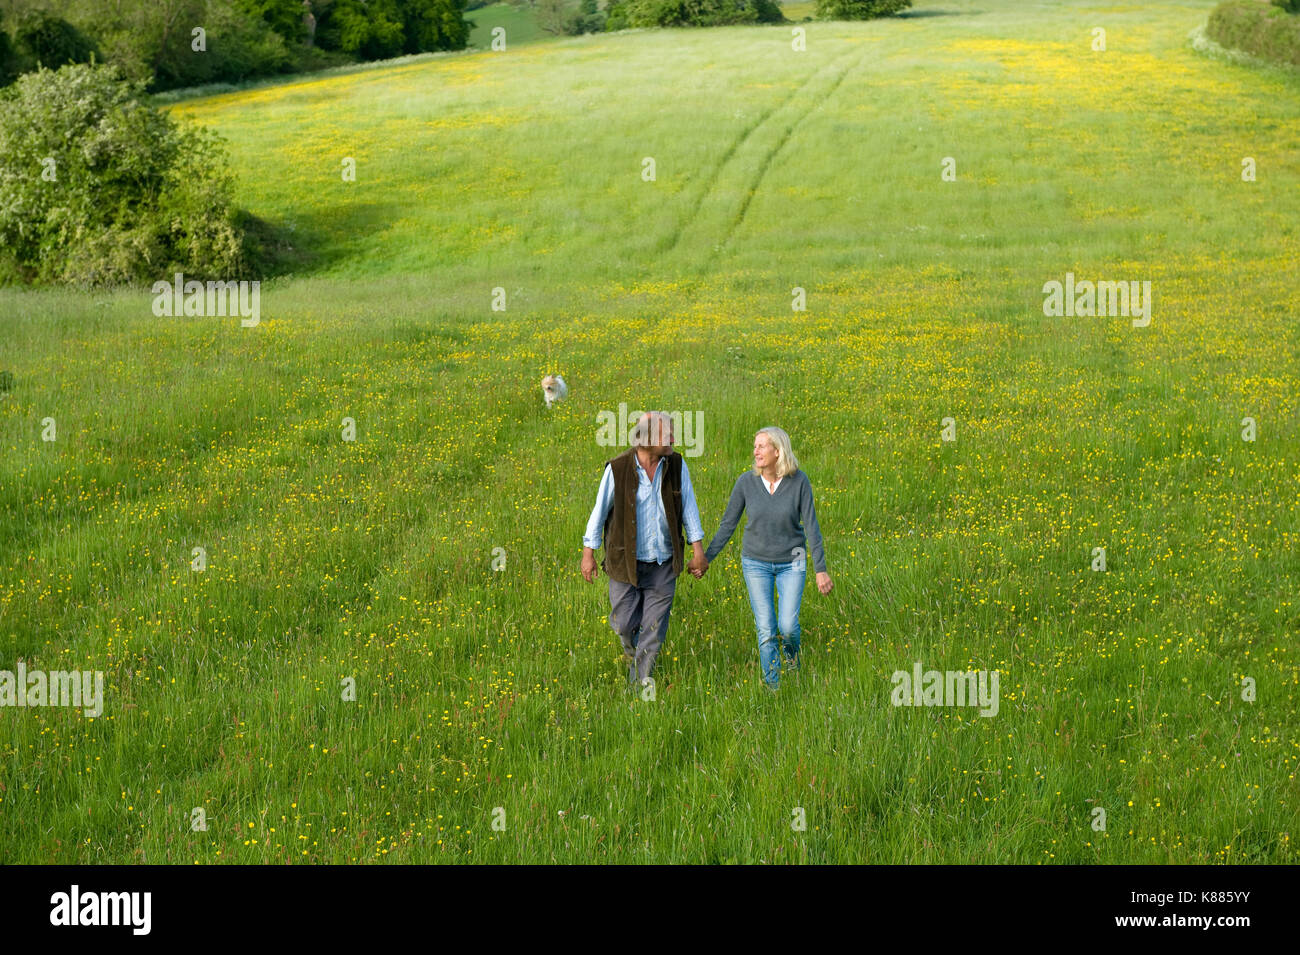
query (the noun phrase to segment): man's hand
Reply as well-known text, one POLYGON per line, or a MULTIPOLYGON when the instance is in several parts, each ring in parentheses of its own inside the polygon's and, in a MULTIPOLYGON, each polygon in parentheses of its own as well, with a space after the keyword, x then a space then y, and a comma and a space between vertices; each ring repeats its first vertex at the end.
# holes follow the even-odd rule
POLYGON ((599 574, 599 569, 594 557, 594 553, 590 547, 584 547, 581 563, 581 573, 585 580, 589 583, 593 582, 599 574))
POLYGON ((822 595, 826 595, 830 593, 833 587, 833 583, 829 574, 825 572, 818 572, 816 575, 816 584, 819 591, 822 595))
POLYGON ((706 558, 704 549, 701 541, 692 542, 693 557, 687 566, 687 570, 697 579, 701 579, 709 566, 709 562, 706 558))

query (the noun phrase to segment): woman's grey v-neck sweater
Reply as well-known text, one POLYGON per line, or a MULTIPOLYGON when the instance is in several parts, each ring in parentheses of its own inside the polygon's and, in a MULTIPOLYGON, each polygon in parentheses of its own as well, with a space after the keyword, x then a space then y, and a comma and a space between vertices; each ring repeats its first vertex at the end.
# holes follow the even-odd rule
POLYGON ((815 513, 812 488, 802 469, 784 477, 774 493, 769 493, 761 476, 751 469, 740 476, 736 481, 719 528, 706 550, 706 559, 711 562, 730 540, 743 513, 748 513, 742 546, 742 557, 777 563, 788 563, 795 559, 794 550, 810 544, 807 553, 811 555, 816 572, 826 572, 823 541, 815 513))

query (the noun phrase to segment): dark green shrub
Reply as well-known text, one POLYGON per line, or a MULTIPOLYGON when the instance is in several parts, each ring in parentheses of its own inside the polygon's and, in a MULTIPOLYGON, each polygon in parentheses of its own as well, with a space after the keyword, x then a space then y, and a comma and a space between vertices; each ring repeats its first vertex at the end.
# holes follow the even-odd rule
POLYGON ((815 12, 819 19, 850 20, 859 20, 891 16, 911 6, 911 0, 816 0, 815 12))
POLYGON ((44 69, 25 74, 0 94, 0 280, 94 286, 153 281, 179 271, 195 278, 256 278, 258 263, 250 261, 230 198, 230 180, 220 142, 212 132, 179 128, 169 117, 142 101, 143 86, 124 80, 115 66, 71 65, 55 71, 44 69))
POLYGON ((285 40, 257 17, 227 3, 213 3, 203 21, 205 31, 204 50, 194 50, 194 38, 190 30, 171 32, 153 57, 151 89, 160 90, 222 82, 233 83, 252 76, 272 75, 292 69, 293 60, 285 40))
POLYGON ((599 9, 597 0, 580 0, 578 11, 569 24, 571 28, 568 32, 580 34, 603 32, 607 13, 599 9))
POLYGON ((382 59, 399 55, 403 50, 405 39, 401 20, 393 0, 337 0, 321 13, 317 23, 316 42, 325 49, 334 49, 353 54, 365 60, 382 59))
POLYGON ((1293 66, 1300 66, 1300 16, 1290 15, 1280 7, 1261 3, 1256 0, 1230 0, 1217 6, 1211 13, 1206 28, 1206 36, 1222 46, 1240 50, 1262 58, 1293 66))
POLYGON ((774 0, 625 0, 620 6, 628 27, 714 26, 761 22, 781 22, 784 18, 779 6, 774 0))
POLYGON ((1293 13, 1300 13, 1300 0, 1270 0, 1273 5, 1279 7, 1288 12, 1293 13))
POLYGON ((236 82, 251 77, 287 72, 293 70, 293 59, 288 41, 275 31, 248 14, 231 7, 212 11, 210 22, 214 25, 209 32, 208 55, 211 59, 211 80, 217 82, 236 82))
POLYGON ((244 12, 255 17, 265 24, 289 44, 301 43, 307 39, 307 30, 304 20, 304 14, 309 11, 304 5, 303 0, 235 0, 235 4, 244 12))
POLYGON ((19 18, 15 31, 14 38, 16 47, 30 59, 32 66, 42 65, 53 70, 70 63, 87 63, 98 52, 94 43, 71 23, 42 11, 29 11, 19 18))
POLYGON ((467 46, 470 26, 464 17, 466 0, 400 0, 399 7, 405 38, 404 51, 409 54, 424 52, 463 49, 467 46))
POLYGON ((14 80, 21 71, 20 67, 17 61, 17 53, 8 34, 0 30, 0 86, 5 86, 14 80))
MULTIPOLYGON (((103 53, 103 61, 117 66, 127 78, 156 87, 158 68, 164 60, 168 61, 166 72, 173 78, 183 71, 183 63, 191 57, 189 32, 174 27, 167 29, 158 13, 158 4, 142 0, 115 0, 111 3, 97 5, 94 20, 89 23, 82 21, 87 30, 93 29, 97 44, 103 53)), ((173 22, 198 24, 206 21, 202 0, 187 0, 183 5, 171 7, 173 22)))
POLYGON ((289 43, 257 15, 234 0, 168 0, 165 5, 153 0, 114 0, 86 10, 78 24, 95 38, 103 61, 117 65, 128 79, 143 82, 152 91, 222 82, 238 82, 248 78, 290 71, 295 68, 298 52, 307 49, 298 43, 289 43), (193 31, 197 27, 204 29, 203 44, 197 43, 193 31))
POLYGON ((464 17, 466 0, 332 0, 328 4, 321 2, 318 13, 315 41, 322 49, 343 51, 370 60, 423 52, 465 49, 471 27, 464 17))

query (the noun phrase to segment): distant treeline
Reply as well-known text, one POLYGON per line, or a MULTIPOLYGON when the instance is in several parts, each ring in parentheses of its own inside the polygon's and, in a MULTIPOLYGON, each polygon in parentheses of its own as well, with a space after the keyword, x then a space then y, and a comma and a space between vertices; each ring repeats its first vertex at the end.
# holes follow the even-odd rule
MULTIPOLYGON (((783 22, 785 17, 777 0, 606 0, 601 9, 595 0, 581 0, 576 5, 569 0, 514 0, 536 8, 539 25, 548 32, 572 34, 619 30, 628 28, 712 26, 783 22)), ((867 19, 892 15, 912 5, 910 0, 816 0, 815 8, 818 19, 867 19)))
POLYGON ((305 71, 362 60, 384 59, 405 54, 465 48, 471 26, 464 18, 466 0, 93 0, 0 0, 0 85, 42 65, 53 69, 69 63, 104 62, 115 64, 127 76, 155 91, 218 82, 235 82, 252 77, 305 71))
MULTIPOLYGON (((0 87, 40 66, 55 69, 70 63, 107 62, 150 91, 239 81, 272 74, 304 72, 353 62, 385 59, 405 54, 465 49, 473 23, 465 18, 466 8, 485 6, 483 0, 0 0, 0 87)), ((533 9, 541 28, 554 34, 579 34, 639 27, 678 27, 780 22, 785 20, 777 0, 511 0, 533 9)), ((822 19, 863 19, 891 15, 911 5, 911 0, 816 0, 816 15, 822 19)))

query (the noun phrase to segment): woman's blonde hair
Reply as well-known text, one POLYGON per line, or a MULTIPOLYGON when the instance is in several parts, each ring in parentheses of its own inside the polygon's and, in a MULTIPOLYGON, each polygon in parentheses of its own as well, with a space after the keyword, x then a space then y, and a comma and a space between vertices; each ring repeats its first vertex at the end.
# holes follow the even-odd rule
MULTIPOLYGON (((792 449, 789 436, 783 429, 773 426, 769 426, 760 429, 756 434, 766 434, 778 453, 777 472, 779 478, 795 473, 799 468, 798 461, 792 449)), ((758 472, 757 465, 754 472, 758 472)))

